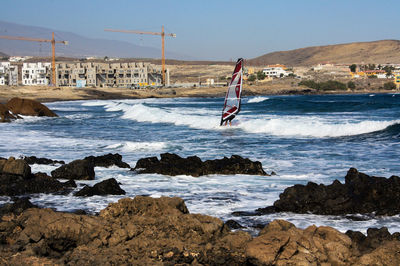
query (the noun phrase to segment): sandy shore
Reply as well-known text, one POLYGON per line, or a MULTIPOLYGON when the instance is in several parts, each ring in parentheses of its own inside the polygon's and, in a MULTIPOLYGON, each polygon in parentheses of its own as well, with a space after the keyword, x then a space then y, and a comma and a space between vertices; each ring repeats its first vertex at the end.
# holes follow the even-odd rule
MULTIPOLYGON (((160 98, 183 97, 221 97, 225 95, 227 87, 202 87, 180 88, 137 89, 119 88, 79 88, 63 87, 23 86, 0 86, 0 103, 5 103, 11 98, 16 97, 32 99, 42 102, 77 100, 104 99, 124 99, 147 98, 160 98)), ((261 85, 244 85, 243 96, 258 95, 276 95, 299 94, 318 94, 321 92, 316 92, 304 87, 293 86, 290 84, 265 84, 261 85)), ((390 91, 371 89, 373 90, 343 91, 334 92, 336 91, 324 92, 331 94, 335 93, 339 94, 348 93, 392 93, 395 91, 390 91)))

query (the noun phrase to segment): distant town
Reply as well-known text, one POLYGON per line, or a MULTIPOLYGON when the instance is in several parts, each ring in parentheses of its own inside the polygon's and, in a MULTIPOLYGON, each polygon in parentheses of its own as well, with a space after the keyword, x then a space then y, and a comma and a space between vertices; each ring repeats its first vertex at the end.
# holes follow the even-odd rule
MULTIPOLYGON (((116 58, 103 58, 100 62, 94 58, 88 58, 75 62, 56 62, 55 67, 55 86, 62 87, 108 87, 131 88, 159 87, 163 86, 161 66, 147 62, 121 62, 116 58)), ((298 84, 313 87, 318 82, 330 80, 348 80, 346 87, 351 89, 355 86, 352 80, 375 79, 386 80, 387 88, 398 89, 400 84, 400 64, 336 64, 325 62, 312 66, 300 66, 292 67, 279 64, 267 65, 263 67, 246 66, 244 70, 244 80, 249 84, 256 83, 260 85, 279 79, 291 78, 299 80, 298 84)), ((22 57, 12 56, 6 61, 0 62, 0 86, 47 86, 54 83, 52 79, 52 62, 30 62, 31 57, 22 57)), ((165 86, 172 87, 184 86, 188 87, 205 86, 225 86, 230 75, 229 71, 219 71, 210 69, 208 73, 201 75, 194 73, 192 78, 174 75, 168 67, 165 71, 165 86), (171 76, 176 78, 171 80, 171 76)))

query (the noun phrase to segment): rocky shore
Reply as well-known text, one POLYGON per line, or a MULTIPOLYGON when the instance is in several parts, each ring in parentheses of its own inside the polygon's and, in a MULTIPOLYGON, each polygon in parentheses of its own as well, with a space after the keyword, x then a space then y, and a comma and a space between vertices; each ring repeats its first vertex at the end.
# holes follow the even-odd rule
MULTIPOLYGON (((400 233, 390 234, 386 228, 369 228, 366 235, 356 231, 340 232, 332 228, 311 226, 305 229, 299 229, 287 221, 275 220, 264 226, 256 237, 240 230, 241 226, 233 221, 224 222, 218 218, 197 214, 190 214, 183 199, 163 197, 157 199, 143 196, 125 198, 113 203, 95 215, 89 215, 84 212, 68 213, 38 208, 25 197, 11 198, 14 202, 3 205, 0 209, 0 260, 10 265, 38 264, 99 265, 107 264, 120 265, 271 265, 301 264, 366 265, 396 265, 400 263, 400 233)), ((273 206, 257 210, 254 214, 259 215, 273 211, 310 212, 329 214, 385 211, 379 214, 398 214, 396 200, 399 177, 386 178, 369 176, 351 168, 345 178, 345 185, 337 181, 328 186, 311 183, 287 188, 273 206)), ((107 167, 113 165, 130 169, 119 154, 107 154, 102 156, 91 156, 68 163, 49 159, 32 157, 0 159, 0 195, 21 196, 33 193, 70 193, 76 187, 75 180, 87 179, 86 173, 92 171, 95 179, 94 166, 107 167), (63 183, 57 180, 58 174, 32 173, 28 162, 60 165, 53 173, 63 173, 62 177, 70 180, 63 183)), ((193 169, 186 165, 198 161, 200 169, 206 165, 220 164, 219 172, 226 167, 231 175, 236 170, 241 173, 254 169, 262 169, 261 164, 237 156, 203 162, 197 157, 182 158, 174 154, 161 154, 161 161, 156 157, 142 159, 145 163, 138 161, 135 172, 148 163, 156 169, 165 168, 174 173, 191 174, 193 169)), ((77 197, 86 197, 94 195, 125 195, 115 178, 96 183, 93 187, 87 186, 73 194, 77 197)))
POLYGON ((286 221, 276 220, 270 223, 261 230, 258 236, 254 237, 243 231, 232 232, 223 221, 213 217, 197 214, 190 214, 183 200, 179 198, 171 198, 163 197, 156 199, 148 197, 138 196, 133 199, 125 198, 111 204, 96 216, 58 212, 48 209, 40 209, 25 202, 26 210, 16 214, 7 210, 14 209, 8 205, 1 209, 2 216, 0 223, 0 260, 10 265, 24 265, 28 264, 47 265, 202 265, 286 265, 290 264, 315 265, 327 264, 332 265, 396 265, 400 263, 400 243, 398 234, 391 235, 386 229, 369 229, 367 237, 358 232, 341 233, 333 228, 311 226, 303 230, 286 221))

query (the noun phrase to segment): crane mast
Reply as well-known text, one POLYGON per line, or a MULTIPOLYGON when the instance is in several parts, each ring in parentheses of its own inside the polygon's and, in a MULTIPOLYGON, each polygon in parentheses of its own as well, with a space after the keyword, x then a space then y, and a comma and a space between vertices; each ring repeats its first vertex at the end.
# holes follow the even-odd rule
POLYGON ((52 47, 52 84, 55 85, 56 85, 56 81, 55 64, 55 44, 57 43, 61 43, 65 45, 69 44, 68 43, 67 41, 55 41, 54 34, 54 32, 52 32, 52 39, 47 39, 31 38, 27 37, 11 36, 0 36, 1 39, 18 40, 26 41, 39 42, 46 42, 51 43, 52 47))
POLYGON ((176 34, 170 33, 166 34, 164 31, 164 26, 162 26, 162 28, 161 32, 149 32, 145 31, 129 30, 109 29, 104 29, 104 31, 114 32, 118 32, 132 34, 136 34, 153 35, 157 35, 161 36, 162 46, 162 55, 161 59, 162 63, 162 82, 165 87, 165 36, 176 37, 176 34))

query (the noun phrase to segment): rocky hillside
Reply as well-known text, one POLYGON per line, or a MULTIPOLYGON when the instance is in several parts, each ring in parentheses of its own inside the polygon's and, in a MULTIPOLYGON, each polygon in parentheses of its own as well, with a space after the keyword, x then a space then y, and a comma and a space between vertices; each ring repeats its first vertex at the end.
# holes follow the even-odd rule
POLYGON ((400 63, 400 40, 381 40, 383 41, 363 42, 333 45, 308 47, 304 48, 287 51, 282 51, 270 53, 248 60, 246 64, 253 65, 284 64, 289 66, 312 65, 324 62, 337 63, 362 63, 366 64, 371 63, 379 64, 386 63, 400 63))
POLYGON ((0 52, 0 57, 8 57, 8 55, 4 53, 0 52))

